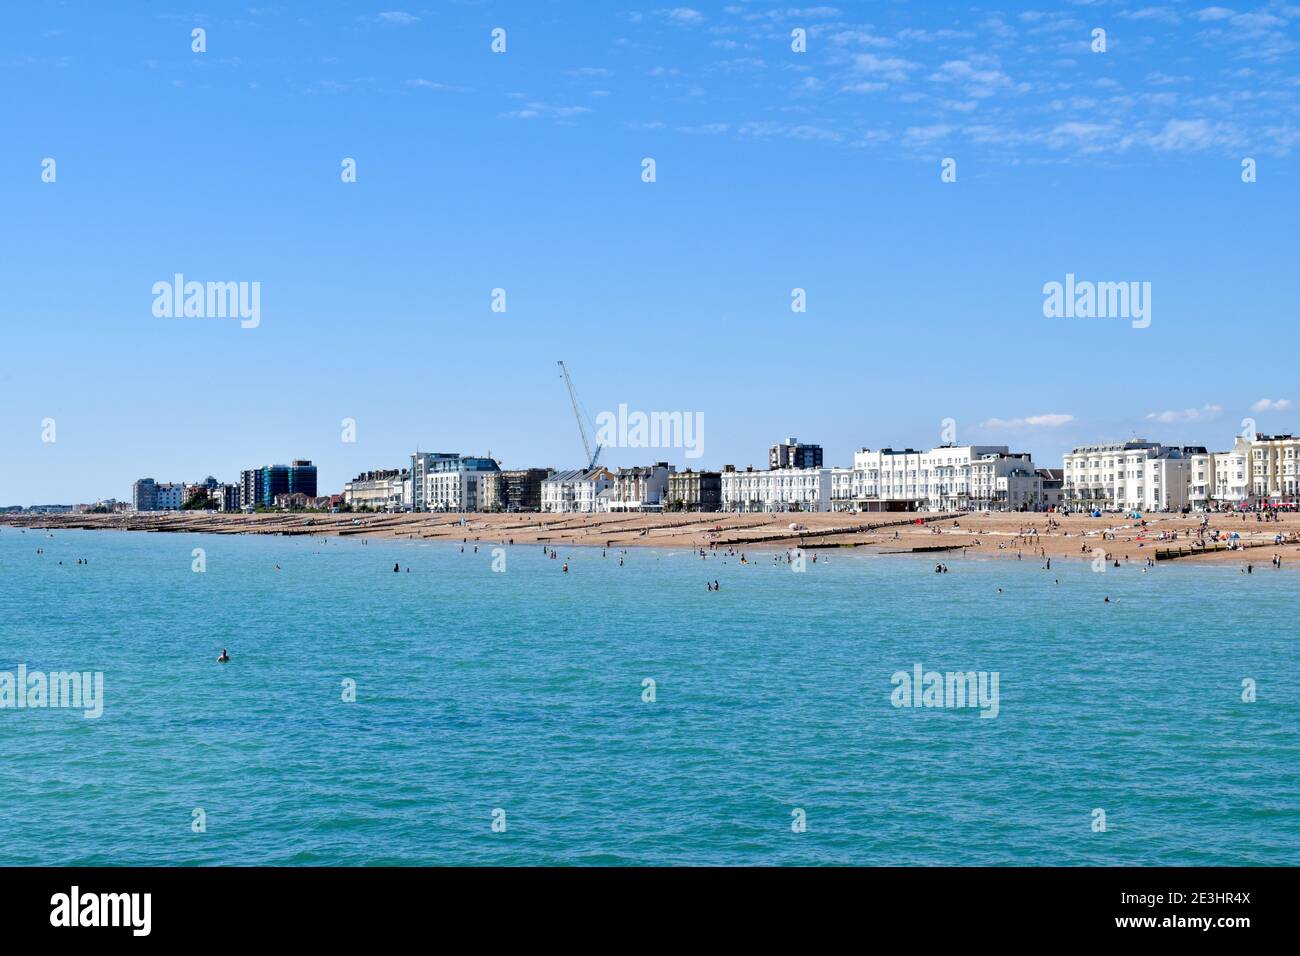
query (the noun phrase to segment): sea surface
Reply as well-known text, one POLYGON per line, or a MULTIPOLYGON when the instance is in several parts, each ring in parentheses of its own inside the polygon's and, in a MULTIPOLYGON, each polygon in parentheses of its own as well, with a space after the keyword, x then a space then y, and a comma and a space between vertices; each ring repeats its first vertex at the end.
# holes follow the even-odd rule
POLYGON ((948 557, 948 575, 921 558, 824 552, 800 574, 768 552, 704 559, 689 551, 562 548, 554 561, 537 545, 494 548, 442 542, 0 529, 0 671, 102 671, 103 715, 94 720, 73 709, 0 709, 0 864, 493 864, 1243 865, 1300 863, 1300 569, 1131 565, 1097 574, 1088 562, 948 557), (923 670, 998 672, 998 716, 982 718, 980 707, 895 707, 893 674, 923 670), (1255 681, 1256 700, 1242 700, 1245 680, 1255 681))

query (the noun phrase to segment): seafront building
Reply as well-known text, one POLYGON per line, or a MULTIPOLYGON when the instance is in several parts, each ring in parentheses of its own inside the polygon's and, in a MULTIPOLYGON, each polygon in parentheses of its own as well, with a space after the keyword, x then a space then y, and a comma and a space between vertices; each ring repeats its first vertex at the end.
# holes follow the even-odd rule
POLYGON ((240 486, 240 503, 243 510, 251 510, 257 507, 273 507, 277 496, 297 493, 314 498, 317 494, 317 469, 310 460, 296 459, 289 465, 268 465, 241 471, 240 486))
POLYGON ((185 487, 183 483, 159 483, 151 478, 142 478, 133 483, 132 503, 135 511, 139 512, 180 510, 184 504, 184 495, 185 487))
POLYGON ((363 472, 344 485, 343 499, 344 504, 358 510, 364 509, 369 510, 394 512, 403 510, 406 490, 409 485, 410 472, 404 469, 387 469, 363 472))
POLYGON ((889 511, 1036 510, 1042 506, 1042 480, 1029 453, 1012 453, 1006 445, 946 445, 927 450, 885 448, 875 451, 865 448, 855 454, 851 478, 840 474, 841 503, 862 511, 889 511), (848 496, 842 496, 847 484, 848 496))
POLYGON ((219 485, 210 492, 209 499, 215 509, 222 512, 235 512, 240 510, 240 485, 232 483, 224 483, 219 485))
POLYGON ((1236 449, 1249 450, 1248 465, 1251 497, 1262 502, 1295 501, 1300 494, 1300 438, 1290 435, 1271 435, 1257 434, 1253 442, 1247 442, 1242 436, 1237 439, 1236 449))
POLYGON ((1201 446, 1169 446, 1139 438, 1127 441, 1080 446, 1064 456, 1064 497, 1067 507, 1086 510, 1181 510, 1199 500, 1196 489, 1207 482, 1213 457, 1201 446))
POLYGON ((486 475, 500 471, 498 462, 490 457, 466 457, 453 453, 416 453, 412 458, 412 468, 410 474, 412 493, 412 510, 434 512, 481 512, 484 502, 483 485, 486 475))
POLYGON ((1252 481, 1250 471, 1252 458, 1248 443, 1239 438, 1233 450, 1209 456, 1208 474, 1213 474, 1213 485, 1209 497, 1219 504, 1229 504, 1235 507, 1244 504, 1249 500, 1252 490, 1252 481))
POLYGON ((1037 472, 1041 479, 1042 489, 1041 508, 1045 510, 1061 508, 1064 504, 1064 490, 1063 469, 1057 468, 1038 468, 1037 472))
POLYGON ((773 445, 769 451, 769 469, 773 470, 785 468, 819 468, 823 466, 823 450, 820 445, 799 443, 796 438, 790 437, 785 442, 773 445))
POLYGON ((412 511, 421 512, 429 510, 426 500, 427 478, 437 464, 458 459, 460 455, 453 453, 417 452, 411 456, 409 493, 405 496, 404 507, 412 511))
POLYGON ((220 484, 215 477, 209 476, 201 482, 184 484, 183 503, 189 503, 196 495, 211 501, 213 494, 220 484))
POLYGON ((557 472, 542 482, 541 511, 548 513, 596 513, 599 496, 613 487, 615 475, 603 466, 590 469, 579 469, 557 472))
POLYGON ((721 483, 721 473, 714 471, 695 471, 689 469, 680 472, 674 471, 668 475, 668 488, 665 508, 676 511, 695 512, 715 512, 720 510, 722 502, 721 483))
POLYGON ((676 469, 665 462, 659 462, 652 465, 618 469, 606 500, 607 510, 616 512, 662 510, 668 491, 669 477, 676 469))
POLYGON ((821 512, 831 510, 831 469, 823 467, 801 468, 782 468, 760 471, 749 468, 741 472, 728 464, 721 474, 722 510, 741 512, 784 512, 788 511, 821 512))
POLYGON ((483 510, 502 512, 535 512, 541 510, 542 483, 555 472, 550 468, 530 468, 526 469, 513 469, 485 473, 482 484, 483 510))
MULTIPOLYGON (((683 470, 665 462, 613 470, 603 467, 556 472, 549 468, 502 470, 496 459, 441 452, 415 452, 407 468, 364 471, 345 484, 342 495, 317 497, 315 466, 308 459, 244 470, 237 484, 222 484, 212 477, 194 484, 162 483, 144 477, 133 483, 130 506, 139 511, 177 511, 201 491, 209 508, 227 512, 262 507, 348 507, 386 511, 595 513, 641 511, 1023 511, 1058 509, 1097 511, 1162 511, 1300 507, 1300 436, 1249 433, 1237 436, 1230 450, 1213 452, 1198 445, 1169 445, 1140 438, 1078 446, 1064 455, 1063 468, 1037 468, 1031 455, 1002 445, 943 445, 926 450, 911 448, 859 449, 850 467, 827 467, 821 447, 790 438, 769 448, 769 470, 725 468, 724 472, 683 470)), ((128 506, 99 502, 94 511, 128 506)))

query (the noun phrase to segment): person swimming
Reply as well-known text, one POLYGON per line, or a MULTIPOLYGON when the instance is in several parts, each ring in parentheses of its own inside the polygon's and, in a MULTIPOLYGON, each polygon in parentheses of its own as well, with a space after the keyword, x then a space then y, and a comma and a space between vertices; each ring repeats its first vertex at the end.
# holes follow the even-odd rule
POLYGON ((394 573, 400 573, 400 567, 399 563, 395 563, 393 570, 394 573))
POLYGON ((216 660, 216 662, 221 663, 226 663, 230 661, 230 657, 228 653, 226 648, 223 647, 221 654, 216 660))

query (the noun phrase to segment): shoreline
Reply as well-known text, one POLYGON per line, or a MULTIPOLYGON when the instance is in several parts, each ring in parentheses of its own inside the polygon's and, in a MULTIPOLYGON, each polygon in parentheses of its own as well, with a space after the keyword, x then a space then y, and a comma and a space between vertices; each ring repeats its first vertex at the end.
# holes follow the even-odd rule
POLYGON ((772 513, 614 513, 610 514, 468 513, 461 515, 434 513, 361 514, 135 512, 114 514, 0 515, 0 530, 106 530, 146 532, 356 537, 403 540, 617 548, 651 547, 701 549, 807 550, 824 553, 842 549, 882 555, 933 556, 937 562, 956 556, 1003 557, 1013 560, 1094 559, 1101 548, 1109 563, 1154 560, 1158 562, 1268 564, 1276 554, 1285 566, 1300 559, 1300 515, 1285 515, 1277 522, 1256 521, 1254 514, 1211 514, 1209 527, 1225 535, 1236 531, 1245 549, 1189 552, 1201 515, 1157 514, 1146 517, 1146 525, 1121 515, 1061 517, 1044 513, 772 513), (1272 543, 1279 532, 1286 540, 1280 546, 1272 543))

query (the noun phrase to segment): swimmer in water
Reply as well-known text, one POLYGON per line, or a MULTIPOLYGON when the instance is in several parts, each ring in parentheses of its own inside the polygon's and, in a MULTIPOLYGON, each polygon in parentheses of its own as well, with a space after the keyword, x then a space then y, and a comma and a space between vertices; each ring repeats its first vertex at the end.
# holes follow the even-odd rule
POLYGON ((230 661, 230 658, 228 654, 227 649, 223 647, 221 655, 216 659, 218 663, 226 663, 230 661))
POLYGON ((394 573, 399 573, 400 571, 399 563, 395 563, 394 567, 393 569, 394 573))

